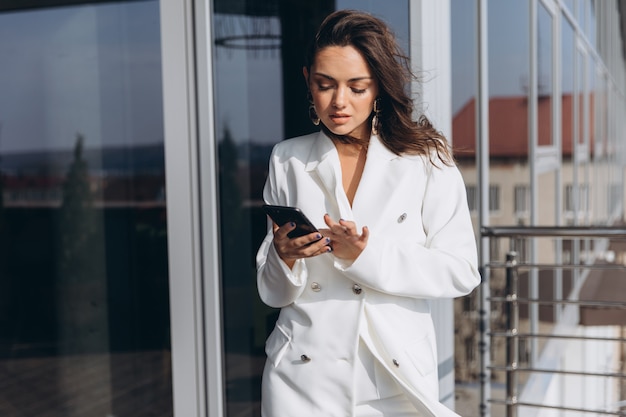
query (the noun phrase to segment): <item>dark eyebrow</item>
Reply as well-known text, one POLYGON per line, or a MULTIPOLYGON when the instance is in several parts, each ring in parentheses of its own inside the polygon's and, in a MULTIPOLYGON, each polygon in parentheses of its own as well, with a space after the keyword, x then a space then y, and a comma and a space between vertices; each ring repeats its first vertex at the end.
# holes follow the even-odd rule
MULTIPOLYGON (((372 77, 364 76, 362 77, 357 77, 349 79, 348 82, 353 82, 365 80, 371 80, 374 78, 372 77)), ((321 77, 331 81, 335 81, 335 79, 329 75, 317 72, 313 74, 313 75, 321 77)))

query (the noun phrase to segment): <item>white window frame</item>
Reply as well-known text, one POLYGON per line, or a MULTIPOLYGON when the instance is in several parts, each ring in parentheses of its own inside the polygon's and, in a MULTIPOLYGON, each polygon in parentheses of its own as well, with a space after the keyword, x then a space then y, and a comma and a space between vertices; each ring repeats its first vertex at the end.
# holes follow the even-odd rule
POLYGON ((160 0, 163 75, 164 118, 170 289, 170 302, 174 415, 187 417, 224 416, 224 389, 222 363, 221 294, 219 274, 219 245, 217 201, 216 147, 212 106, 213 100, 210 19, 213 2, 198 0, 160 0))

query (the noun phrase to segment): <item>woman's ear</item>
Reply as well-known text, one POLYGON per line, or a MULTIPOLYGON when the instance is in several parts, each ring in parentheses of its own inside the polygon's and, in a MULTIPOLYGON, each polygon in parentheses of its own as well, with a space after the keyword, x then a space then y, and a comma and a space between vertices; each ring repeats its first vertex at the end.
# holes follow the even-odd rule
POLYGON ((306 66, 304 66, 303 69, 303 73, 305 80, 306 85, 308 86, 309 84, 309 74, 308 70, 306 66))

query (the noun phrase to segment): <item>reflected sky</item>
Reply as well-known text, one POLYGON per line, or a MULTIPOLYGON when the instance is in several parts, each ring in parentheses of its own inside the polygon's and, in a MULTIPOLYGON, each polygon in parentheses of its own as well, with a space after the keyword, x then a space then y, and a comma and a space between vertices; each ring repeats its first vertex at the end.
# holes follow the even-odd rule
POLYGON ((78 132, 85 136, 87 147, 107 145, 158 143, 163 141, 160 40, 158 7, 151 1, 52 8, 0 14, 0 152, 8 152, 73 148, 78 132))
MULTIPOLYGON (((243 141, 253 139, 254 142, 273 143, 282 140, 283 114, 282 69, 279 49, 267 49, 251 50, 219 46, 215 46, 215 76, 214 85, 216 96, 216 114, 218 129, 218 137, 222 136, 224 130, 228 129, 236 141, 243 141)), ((214 36, 217 41, 231 37, 243 39, 246 35, 262 33, 271 36, 280 36, 280 23, 278 17, 254 17, 226 14, 215 14, 213 19, 214 23, 214 36)))
MULTIPOLYGON (((489 96, 513 97, 527 94, 529 62, 529 2, 517 0, 488 1, 488 24, 487 31, 489 96)), ((463 0, 451 0, 452 32, 452 43, 451 47, 453 80, 452 99, 452 110, 454 114, 474 97, 476 90, 476 74, 475 70, 477 47, 475 2, 463 0)), ((538 50, 540 54, 540 82, 547 86, 551 86, 551 68, 550 57, 552 56, 550 30, 544 27, 538 34, 538 50)), ((572 92, 568 88, 572 83, 572 74, 566 70, 562 76, 564 92, 572 92)), ((563 62, 570 63, 573 58, 571 47, 564 44, 562 54, 563 62)), ((540 17, 544 25, 551 23, 544 10, 540 17)))
MULTIPOLYGON (((162 102, 158 6, 149 1, 32 10, 0 14, 0 152, 58 149, 72 149, 77 133, 85 134, 87 146, 162 143, 162 102)), ((221 130, 228 128, 236 140, 273 143, 283 139, 282 82, 280 55, 277 50, 253 54, 247 51, 218 47, 215 56, 216 73, 220 75, 215 85, 218 103, 216 117, 221 130)), ((528 71, 528 34, 528 3, 517 0, 489 1, 489 64, 490 96, 522 95, 528 71)), ((453 114, 474 95, 475 88, 475 70, 464 65, 471 63, 476 52, 473 28, 475 24, 474 1, 452 0, 452 29, 469 35, 452 41, 453 82, 453 114)), ((406 0, 383 2, 372 0, 337 0, 337 8, 355 8, 367 10, 389 22, 404 49, 408 49, 409 26, 406 0)), ((230 25, 235 31, 251 23, 248 17, 218 14, 215 18, 216 30, 230 25)), ((280 34, 280 24, 277 18, 269 18, 266 29, 280 34)), ((307 110, 304 99, 302 112, 307 110)))

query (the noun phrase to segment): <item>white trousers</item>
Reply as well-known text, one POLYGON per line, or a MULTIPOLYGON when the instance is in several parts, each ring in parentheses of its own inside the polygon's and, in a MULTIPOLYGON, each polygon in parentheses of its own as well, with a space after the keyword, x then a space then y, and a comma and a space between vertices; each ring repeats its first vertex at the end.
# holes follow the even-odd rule
POLYGON ((364 343, 360 340, 357 358, 355 365, 354 385, 355 389, 355 417, 416 417, 420 415, 397 383, 374 357, 364 343))

